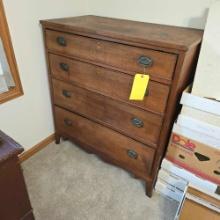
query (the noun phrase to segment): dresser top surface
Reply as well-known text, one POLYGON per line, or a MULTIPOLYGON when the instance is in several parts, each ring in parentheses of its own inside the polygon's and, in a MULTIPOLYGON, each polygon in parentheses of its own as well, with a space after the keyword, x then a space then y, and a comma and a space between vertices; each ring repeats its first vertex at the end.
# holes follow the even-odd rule
POLYGON ((198 29, 178 27, 174 26, 163 25, 134 21, 111 18, 102 17, 90 15, 76 17, 42 20, 41 22, 45 28, 53 29, 72 33, 81 34, 85 34, 93 36, 97 36, 105 38, 114 38, 119 40, 144 44, 149 44, 149 45, 180 50, 187 50, 191 47, 200 43, 203 35, 203 31, 198 29))
POLYGON ((23 151, 23 148, 15 141, 0 130, 0 162, 2 162, 10 158, 19 154, 23 151))

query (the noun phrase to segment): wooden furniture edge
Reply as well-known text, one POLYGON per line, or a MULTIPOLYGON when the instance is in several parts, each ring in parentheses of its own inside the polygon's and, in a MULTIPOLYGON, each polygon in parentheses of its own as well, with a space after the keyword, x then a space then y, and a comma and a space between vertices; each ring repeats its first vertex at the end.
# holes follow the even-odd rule
MULTIPOLYGON (((170 48, 173 50, 188 51, 191 47, 192 46, 196 46, 200 40, 199 39, 195 41, 188 45, 180 44, 176 44, 174 47, 173 44, 168 43, 164 43, 161 41, 150 41, 145 39, 134 38, 124 36, 120 34, 115 33, 110 35, 110 37, 104 33, 99 33, 91 31, 91 29, 86 28, 72 27, 69 25, 65 25, 57 23, 56 22, 61 18, 55 18, 57 19, 52 19, 40 20, 40 24, 42 25, 44 29, 48 29, 60 31, 68 33, 80 35, 88 37, 99 38, 104 40, 113 41, 110 39, 114 39, 114 42, 120 41, 125 42, 125 41, 132 43, 136 43, 137 42, 143 45, 147 44, 152 46, 153 47, 157 47, 158 42, 159 43, 161 44, 160 48, 170 48), (127 41, 128 38, 130 39, 127 41)), ((174 28, 183 29, 189 29, 203 33, 203 30, 194 28, 176 26, 163 24, 159 24, 141 21, 136 20, 132 20, 102 16, 94 15, 84 15, 76 17, 96 17, 111 20, 118 20, 124 22, 129 21, 133 23, 139 23, 151 25, 161 26, 171 28, 176 27, 174 28)), ((70 19, 75 17, 67 17, 64 19, 70 19)), ((120 43, 122 42, 117 42, 120 43)))
POLYGON ((166 108, 166 113, 164 118, 165 122, 166 123, 163 123, 160 135, 160 144, 157 150, 158 151, 156 155, 155 162, 153 165, 152 171, 151 175, 155 177, 154 181, 153 182, 155 186, 158 171, 159 171, 162 160, 165 156, 169 140, 170 135, 172 131, 172 125, 173 127, 172 119, 176 119, 181 106, 179 102, 181 97, 182 92, 186 87, 189 83, 189 82, 193 80, 191 76, 193 74, 189 74, 186 76, 187 73, 191 73, 195 71, 196 65, 194 64, 198 62, 192 63, 192 62, 198 59, 199 53, 199 48, 195 46, 194 48, 193 48, 189 51, 185 52, 181 52, 179 55, 179 61, 177 62, 175 71, 178 72, 181 67, 181 77, 179 77, 175 72, 175 77, 173 80, 170 91, 172 91, 169 95, 168 99, 168 103, 169 103, 166 108), (174 107, 174 103, 178 103, 175 109, 174 107), (189 63, 188 60, 192 60, 189 63), (181 81, 182 82, 177 82, 177 81, 181 81), (181 87, 179 86, 177 85, 181 85, 181 87))
POLYGON ((21 163, 25 161, 41 150, 47 146, 48 144, 52 143, 55 139, 55 135, 54 133, 52 134, 29 149, 25 151, 19 155, 19 162, 21 163))

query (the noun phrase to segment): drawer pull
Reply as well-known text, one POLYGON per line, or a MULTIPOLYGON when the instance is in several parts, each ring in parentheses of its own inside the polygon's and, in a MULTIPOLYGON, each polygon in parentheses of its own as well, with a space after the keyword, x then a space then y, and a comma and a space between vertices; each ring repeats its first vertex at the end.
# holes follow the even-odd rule
POLYGON ((138 58, 138 62, 139 64, 144 66, 145 67, 149 67, 153 65, 153 60, 149 57, 145 56, 141 56, 138 58))
POLYGON ((133 159, 137 159, 138 157, 138 155, 136 151, 132 150, 128 150, 127 153, 129 157, 133 159))
POLYGON ((65 96, 67 98, 71 98, 71 92, 67 91, 68 90, 63 90, 62 92, 63 96, 65 96))
POLYGON ((144 123, 141 119, 137 118, 132 118, 131 122, 132 122, 133 125, 139 128, 143 127, 144 125, 144 123))
POLYGON ((58 38, 56 39, 58 44, 61 46, 66 47, 64 46, 68 46, 67 45, 65 38, 61 36, 58 36, 60 37, 56 37, 58 38))
POLYGON ((69 70, 69 65, 65 63, 60 63, 60 68, 64 71, 68 72, 69 70))
POLYGON ((64 118, 64 121, 65 125, 70 127, 71 125, 72 127, 72 121, 66 118, 65 120, 64 118))

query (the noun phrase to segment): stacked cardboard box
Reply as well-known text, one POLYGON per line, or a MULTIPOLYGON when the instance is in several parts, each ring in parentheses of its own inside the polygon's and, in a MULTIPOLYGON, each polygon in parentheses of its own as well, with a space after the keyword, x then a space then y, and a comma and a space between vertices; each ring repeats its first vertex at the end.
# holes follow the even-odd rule
MULTIPOLYGON (((160 172, 159 172, 160 174, 161 170, 165 170, 171 174, 171 175, 175 175, 187 181, 187 184, 189 184, 195 188, 204 192, 218 199, 220 199, 220 187, 216 184, 212 182, 202 178, 187 170, 171 162, 165 158, 162 163, 160 172)), ((160 175, 159 173, 158 177, 160 175)), ((188 186, 189 185, 185 186, 188 187, 188 186)))
POLYGON ((220 200, 220 126, 220 107, 219 102, 195 96, 190 93, 188 88, 183 94, 181 99, 182 109, 175 124, 174 124, 167 151, 166 156, 162 162, 161 169, 159 172, 158 179, 155 188, 156 191, 165 196, 179 202, 179 206, 176 217, 177 220, 181 209, 182 205, 185 200, 186 191, 189 184, 196 189, 201 191, 218 200, 220 200))
POLYGON ((182 109, 173 128, 165 158, 162 163, 157 182, 155 187, 156 191, 168 197, 180 202, 180 207, 184 200, 188 184, 208 195, 215 199, 220 200, 220 100, 220 89, 219 85, 220 75, 220 68, 215 68, 219 66, 220 54, 219 38, 220 30, 219 22, 220 20, 220 2, 215 2, 210 8, 206 26, 195 78, 192 86, 186 89, 181 98, 182 109), (178 181, 186 180, 185 189, 177 190, 175 187, 177 181, 172 178, 167 178, 164 172, 171 176, 175 176, 178 181))
MULTIPOLYGON (((181 112, 176 123, 174 124, 166 156, 167 159, 177 165, 189 171, 202 178, 212 182, 216 184, 216 185, 220 185, 220 127, 213 123, 209 123, 208 118, 205 119, 206 121, 198 119, 188 115, 181 112)), ((195 96, 185 91, 182 96, 181 103, 184 107, 186 106, 190 109, 187 111, 191 112, 191 109, 195 109, 198 111, 202 111, 214 118, 216 117, 216 121, 219 120, 220 114, 220 104, 219 102, 195 96)))
POLYGON ((159 172, 159 173, 156 185, 155 186, 155 191, 159 193, 163 196, 167 198, 175 201, 178 203, 178 207, 176 213, 175 219, 178 219, 178 216, 180 212, 182 205, 182 201, 184 201, 185 196, 188 184, 188 181, 183 178, 179 176, 174 173, 168 171, 168 170, 161 168, 159 172))
POLYGON ((188 182, 183 178, 179 176, 174 173, 172 173, 167 170, 162 168, 159 173, 157 183, 155 186, 155 190, 161 194, 168 198, 176 201, 181 203, 181 202, 184 198, 185 193, 188 185, 188 182))
POLYGON ((166 182, 160 174, 164 170, 171 175, 175 175, 186 180, 187 182, 192 184, 195 188, 200 189, 216 198, 220 199, 220 124, 220 102, 196 96, 190 93, 190 89, 188 87, 183 94, 181 99, 182 109, 175 124, 174 124, 167 151, 166 156, 162 163, 160 173, 159 171, 158 179, 155 190, 169 197, 176 198, 170 195, 169 185, 173 185, 173 181, 169 178, 169 184, 163 184, 163 191, 161 186, 161 182, 166 182), (165 192, 164 188, 167 188, 166 193, 165 192))

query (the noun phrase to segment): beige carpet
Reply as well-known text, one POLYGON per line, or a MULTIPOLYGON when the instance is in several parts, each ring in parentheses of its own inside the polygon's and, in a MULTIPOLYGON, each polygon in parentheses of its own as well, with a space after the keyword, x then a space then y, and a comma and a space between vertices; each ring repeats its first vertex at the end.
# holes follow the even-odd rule
POLYGON ((71 143, 67 141, 59 145, 51 144, 50 145, 22 164, 27 185, 36 220, 173 220, 177 207, 176 203, 168 200, 155 193, 151 199, 145 196, 144 184, 139 180, 132 178, 130 174, 121 169, 103 162, 94 155, 85 153, 85 152, 71 143))

